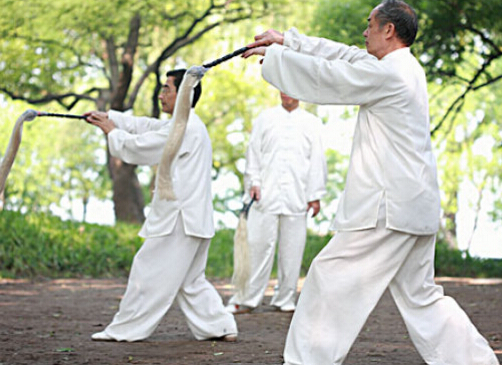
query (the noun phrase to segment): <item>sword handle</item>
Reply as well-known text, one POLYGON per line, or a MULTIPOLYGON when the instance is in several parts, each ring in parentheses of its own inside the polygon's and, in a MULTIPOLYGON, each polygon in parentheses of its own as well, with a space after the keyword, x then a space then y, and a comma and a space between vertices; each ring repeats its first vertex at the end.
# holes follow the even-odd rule
POLYGON ((204 68, 210 68, 228 60, 234 57, 243 53, 249 49, 248 47, 243 47, 231 53, 224 56, 213 61, 203 65, 204 68))
POLYGON ((57 117, 75 119, 86 119, 86 116, 82 115, 66 114, 55 113, 43 112, 37 112, 37 116, 40 117, 46 116, 49 117, 57 117))

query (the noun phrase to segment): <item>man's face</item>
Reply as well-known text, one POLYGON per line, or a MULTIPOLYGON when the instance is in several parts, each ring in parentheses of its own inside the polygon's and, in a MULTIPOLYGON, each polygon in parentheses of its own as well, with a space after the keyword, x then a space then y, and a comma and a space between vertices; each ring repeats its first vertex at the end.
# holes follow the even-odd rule
POLYGON ((173 76, 169 76, 166 81, 162 88, 161 92, 159 96, 159 100, 161 101, 162 107, 162 111, 172 115, 174 110, 177 95, 177 91, 174 83, 175 77, 173 76))
POLYGON ((378 21, 375 16, 378 11, 378 7, 376 7, 370 14, 368 18, 368 25, 366 29, 363 33, 363 35, 366 39, 365 42, 368 53, 373 55, 379 59, 381 58, 382 52, 384 49, 384 43, 386 31, 386 27, 381 27, 378 21))
POLYGON ((282 104, 282 106, 287 110, 292 110, 299 106, 299 100, 293 98, 281 92, 280 93, 282 104))

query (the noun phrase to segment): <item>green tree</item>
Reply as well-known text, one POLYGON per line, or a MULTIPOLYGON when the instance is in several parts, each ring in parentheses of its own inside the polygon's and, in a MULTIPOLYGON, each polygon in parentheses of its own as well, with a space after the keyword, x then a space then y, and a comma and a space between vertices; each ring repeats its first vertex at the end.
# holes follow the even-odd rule
MULTIPOLYGON (((157 98, 161 86, 162 66, 172 60, 184 48, 195 43, 212 30, 248 19, 256 19, 270 14, 279 13, 286 1, 280 0, 253 2, 238 0, 173 1, 147 0, 140 1, 122 0, 98 1, 56 0, 49 2, 38 0, 3 0, 2 11, 10 15, 0 19, 0 69, 2 76, 0 91, 14 100, 24 100, 33 105, 56 103, 64 109, 73 110, 82 100, 94 103, 94 107, 103 110, 109 108, 125 110, 135 107, 139 98, 143 103, 141 110, 147 109, 145 104, 150 106, 152 116, 158 116, 160 112, 157 98), (140 92, 145 86, 149 87, 149 98, 140 92)), ((138 222, 143 220, 144 200, 136 173, 136 166, 129 165, 108 156, 108 167, 113 185, 113 196, 116 218, 120 220, 138 222)), ((206 37, 205 42, 213 42, 206 37)), ((196 65, 201 60, 193 60, 196 65)))
MULTIPOLYGON (((99 155, 99 151, 104 151, 105 142, 100 133, 80 121, 37 118, 33 121, 24 123, 22 141, 6 185, 5 196, 5 204, 6 208, 24 211, 37 212, 47 212, 53 204, 58 204, 63 198, 82 201, 85 209, 90 195, 99 199, 109 198, 110 183, 103 171, 104 167, 103 162, 107 157, 103 154, 99 155)), ((20 115, 22 111, 26 107, 25 103, 18 102, 0 107, 0 123, 3 127, 0 131, 0 146, 7 146, 15 120, 12 116, 20 115)))

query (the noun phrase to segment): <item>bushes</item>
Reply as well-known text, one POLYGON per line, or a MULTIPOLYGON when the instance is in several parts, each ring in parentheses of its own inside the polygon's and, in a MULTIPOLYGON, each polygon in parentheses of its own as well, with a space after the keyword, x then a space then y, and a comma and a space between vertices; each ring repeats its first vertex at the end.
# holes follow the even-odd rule
POLYGON ((470 256, 467 251, 451 250, 445 242, 438 241, 436 247, 435 270, 436 277, 437 276, 470 277, 488 278, 489 277, 502 277, 502 259, 483 259, 470 256))
POLYGON ((206 276, 208 277, 231 278, 233 271, 233 243, 234 229, 219 229, 216 233, 212 240, 208 256, 208 261, 206 269, 206 276))
POLYGON ((141 240, 137 235, 138 227, 118 224, 115 228, 91 224, 81 224, 69 221, 61 221, 59 218, 44 214, 32 214, 22 215, 16 212, 0 211, 0 272, 3 277, 24 277, 43 276, 52 277, 122 275, 126 274, 131 263, 132 257, 141 244, 141 240))
MULTIPOLYGON (((435 276, 470 277, 486 278, 493 277, 502 277, 502 259, 484 259, 470 256, 468 252, 457 250, 453 250, 448 247, 446 243, 438 241, 435 252, 435 276)), ((332 236, 321 236, 309 234, 302 264, 302 276, 305 275, 313 259, 317 254, 329 241, 332 236)))
MULTIPOLYGON (((218 231, 212 240, 208 258, 208 262, 206 270, 206 276, 210 277, 229 278, 232 276, 233 270, 233 243, 234 229, 223 229, 218 231)), ((317 254, 326 244, 329 240, 331 236, 322 236, 309 232, 308 235, 302 262, 301 271, 300 275, 305 276, 312 261, 317 254)), ((276 264, 277 260, 275 260, 275 264, 273 268, 272 275, 275 276, 277 271, 276 264)))
MULTIPOLYGON (((9 211, 0 211, 0 277, 78 277, 82 276, 97 277, 127 276, 134 255, 144 241, 137 235, 140 226, 120 223, 112 227, 66 221, 62 221, 56 217, 44 214, 31 214, 25 215, 9 211)), ((479 259, 457 250, 449 250, 445 244, 439 242, 436 248, 436 276, 502 277, 502 260, 479 259)), ((218 231, 212 241, 209 253, 206 273, 207 277, 231 277, 233 265, 233 229, 223 229, 218 231)), ((329 240, 332 236, 320 236, 309 232, 302 263, 301 275, 305 276, 313 259, 329 240)))

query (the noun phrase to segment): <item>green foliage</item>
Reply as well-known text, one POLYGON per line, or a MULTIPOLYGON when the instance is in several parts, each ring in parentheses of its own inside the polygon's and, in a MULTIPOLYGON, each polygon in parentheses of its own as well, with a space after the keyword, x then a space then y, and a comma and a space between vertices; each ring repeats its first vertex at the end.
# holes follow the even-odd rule
POLYGON ((438 241, 436 245, 435 272, 436 276, 469 277, 487 278, 494 277, 502 277, 502 260, 498 259, 483 259, 470 256, 468 251, 453 250, 449 248, 447 243, 443 241, 438 241))
MULTIPOLYGON (((494 57, 500 57, 501 52, 499 48, 502 41, 502 26, 498 20, 498 15, 502 10, 502 3, 497 0, 486 0, 475 2, 467 0, 449 1, 444 0, 432 1, 417 0, 409 2, 415 6, 421 20, 420 24, 421 30, 417 42, 420 54, 428 55, 424 59, 426 69, 430 75, 441 75, 445 77, 449 77, 465 75, 466 70, 475 70, 483 63, 494 57), (477 57, 477 62, 472 62, 472 55, 477 57)), ((481 80, 486 77, 490 79, 495 68, 481 75, 481 80)))
POLYGON ((72 94, 59 101, 67 107, 72 108, 70 100, 106 98, 111 101, 103 92, 116 93, 118 88, 125 86, 127 96, 141 88, 146 77, 155 77, 161 63, 173 56, 176 51, 195 42, 206 32, 244 20, 261 18, 285 8, 286 0, 273 0, 262 2, 214 0, 173 0, 169 1, 155 0, 111 0, 107 1, 95 0, 57 0, 49 1, 32 0, 14 1, 2 1, 2 12, 10 15, 0 19, 0 70, 2 74, 0 89, 17 97, 33 100, 46 98, 46 102, 54 100, 53 95, 72 94), (119 78, 129 73, 128 66, 135 68, 131 72, 132 79, 120 79, 128 85, 118 85, 119 78), (132 59, 121 59, 128 53, 132 59))
MULTIPOLYGON (((17 155, 6 183, 5 194, 5 206, 10 210, 48 212, 51 204, 59 205, 63 198, 68 201, 79 200, 86 204, 91 196, 101 199, 110 198, 110 182, 107 178, 105 162, 105 139, 100 131, 84 122, 71 119, 49 118, 36 118, 32 121, 24 123, 22 139, 17 155)), ((4 154, 16 120, 27 107, 23 102, 0 107, 0 147, 0 158, 4 154)))
POLYGON ((348 156, 343 155, 335 150, 330 149, 326 151, 326 158, 328 173, 328 175, 326 187, 327 193, 322 199, 322 207, 318 215, 313 219, 317 223, 331 221, 333 218, 329 212, 336 209, 334 206, 338 201, 339 196, 343 190, 345 185, 345 180, 348 168, 349 160, 348 156), (334 209, 325 209, 330 206, 334 209))
MULTIPOLYGON (((458 210, 458 196, 460 189, 468 187, 474 192, 470 196, 470 208, 477 216, 487 195, 494 203, 491 209, 492 219, 501 221, 500 208, 497 203, 502 198, 500 186, 502 174, 501 166, 502 158, 502 136, 500 132, 502 111, 496 107, 498 103, 498 97, 502 95, 500 91, 493 87, 493 90, 483 89, 466 97, 463 103, 463 112, 455 116, 455 120, 449 119, 434 136, 434 141, 436 146, 440 183, 440 187, 443 192, 442 205, 445 229, 454 231, 456 224, 456 214, 458 210)), ((433 113, 437 114, 443 102, 451 93, 452 86, 448 89, 432 84, 430 88, 434 94, 431 104, 431 109, 433 113)), ((438 120, 434 117, 433 122, 438 120)))
MULTIPOLYGON (((435 262, 435 276, 466 277, 475 277, 479 278, 502 277, 502 260, 498 259, 483 259, 470 256, 468 252, 449 248, 447 243, 443 241, 438 241, 436 245, 435 262)), ((329 241, 333 237, 330 235, 324 236, 316 235, 309 231, 302 264, 301 276, 305 276, 312 261, 315 257, 329 241)))
POLYGON ((198 106, 197 111, 207 126, 211 138, 213 150, 213 168, 216 175, 227 172, 234 173, 242 183, 243 174, 237 167, 237 162, 244 158, 248 138, 251 130, 252 120, 259 112, 271 104, 276 105, 279 101, 278 92, 256 77, 246 77, 246 75, 253 66, 228 64, 222 67, 205 80, 204 87, 203 102, 198 106), (261 86, 256 88, 257 84, 261 86))
MULTIPOLYGON (((143 242, 137 235, 140 226, 120 223, 113 227, 64 221, 46 214, 22 214, 9 211, 0 211, 0 277, 108 277, 127 276, 133 257, 143 242)), ((436 276, 502 277, 502 260, 495 260, 474 258, 461 251, 448 249, 446 244, 440 241, 436 248, 436 276)), ((233 229, 222 229, 217 231, 211 243, 206 272, 207 277, 231 278, 233 268, 233 229)), ((301 268, 301 275, 305 276, 313 259, 331 239, 331 235, 317 235, 309 230, 301 268)))
POLYGON ((28 214, 24 215, 14 212, 5 210, 0 212, 0 272, 3 277, 35 277, 112 276, 125 275, 129 268, 134 254, 141 244, 141 240, 137 235, 138 227, 119 223, 116 227, 110 227, 88 224, 81 224, 69 221, 62 221, 58 218, 45 214, 28 214))
MULTIPOLYGON (((132 109, 136 115, 156 115, 158 83, 167 69, 188 66, 217 58, 252 41, 254 35, 269 27, 290 26, 290 18, 301 18, 298 27, 309 23, 311 6, 286 0, 270 0, 263 2, 212 0, 167 1, 157 0, 120 0, 100 1, 54 0, 49 2, 38 0, 4 0, 1 11, 10 15, 0 19, 0 104, 10 111, 1 110, 0 153, 7 144, 11 126, 24 109, 36 105, 46 111, 80 113, 93 109, 132 109), (13 108, 16 99, 27 101, 23 109, 13 108), (138 25, 131 21, 140 18, 138 25)), ((22 148, 7 183, 6 207, 26 211, 48 211, 50 204, 60 206, 63 198, 65 202, 80 201, 85 205, 90 198, 110 198, 112 185, 105 167, 106 155, 105 141, 98 130, 84 123, 45 119, 42 127, 38 120, 26 127, 22 148)), ((259 63, 236 58, 211 70, 202 81, 204 92, 197 109, 206 123, 213 142, 215 178, 221 174, 235 174, 238 180, 242 180, 242 173, 236 166, 244 154, 246 135, 250 131, 251 119, 264 107, 276 102, 275 90, 262 81, 259 63), (240 133, 243 141, 235 143, 229 140, 240 133)), ((226 196, 216 198, 226 210, 227 201, 240 193, 231 189, 226 196)), ((145 201, 149 201, 151 187, 142 179, 145 201)))
POLYGON ((209 277, 228 278, 232 276, 233 268, 233 243, 234 229, 219 229, 216 233, 211 242, 206 269, 206 276, 209 277))
MULTIPOLYGON (((482 71, 476 80, 475 84, 495 79, 500 76, 500 65, 492 61, 502 58, 501 44, 502 40, 502 27, 498 16, 502 11, 502 3, 498 0, 484 0, 480 2, 465 0, 452 1, 444 0, 409 0, 408 3, 416 9, 419 20, 419 31, 416 42, 412 48, 422 61, 425 67, 430 80, 434 80, 438 77, 447 79, 468 80, 483 66, 482 71)), ((327 0, 318 0, 313 20, 313 29, 316 35, 364 47, 364 40, 362 33, 366 27, 366 20, 372 9, 378 5, 380 1, 370 0, 343 0, 335 2, 327 0)))
POLYGON ((307 235, 307 239, 301 266, 301 271, 300 275, 305 277, 311 264, 313 260, 317 255, 328 243, 331 240, 332 236, 331 234, 325 235, 318 235, 310 231, 309 231, 307 235))
POLYGON ((314 12, 312 28, 315 36, 331 39, 343 43, 364 47, 364 38, 362 34, 367 25, 367 18, 373 8, 377 3, 371 0, 343 0, 339 1, 323 0, 318 0, 315 12, 314 12))

